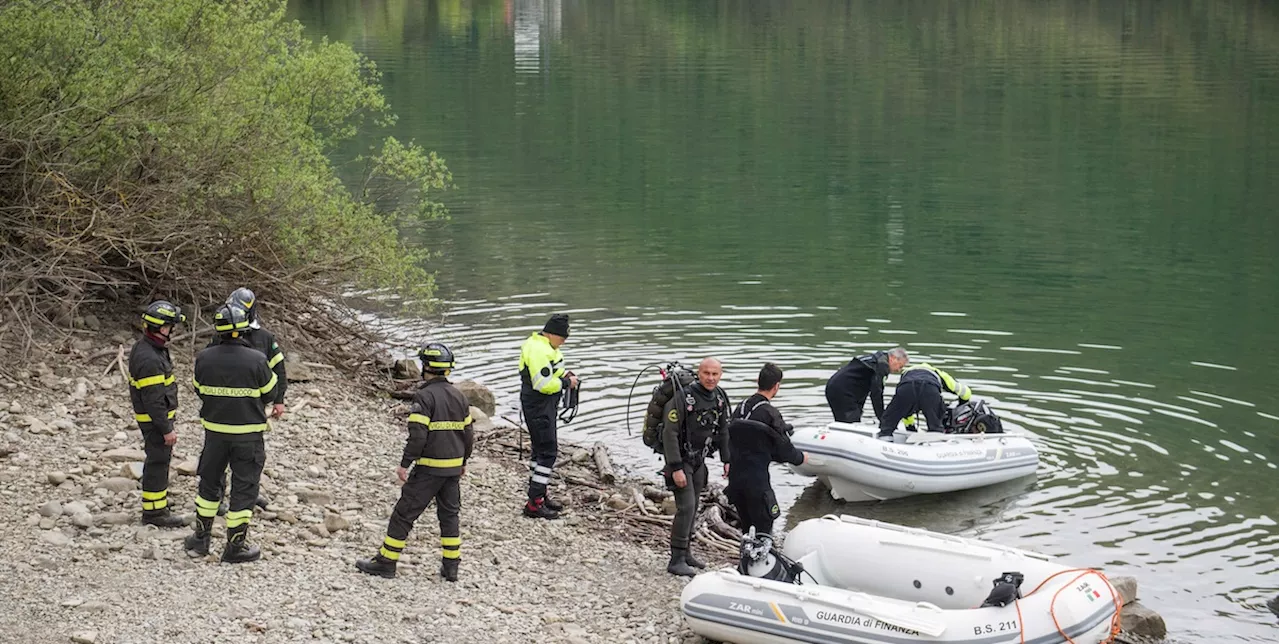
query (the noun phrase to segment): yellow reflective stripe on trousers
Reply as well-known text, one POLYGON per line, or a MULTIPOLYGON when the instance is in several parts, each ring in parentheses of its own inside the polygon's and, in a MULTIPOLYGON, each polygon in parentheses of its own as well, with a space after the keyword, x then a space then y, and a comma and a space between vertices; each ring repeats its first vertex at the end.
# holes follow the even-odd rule
POLYGON ((389 546, 394 548, 403 549, 407 543, 403 540, 396 539, 386 536, 384 539, 384 543, 389 546))
POLYGON ((157 510, 164 509, 168 504, 167 498, 156 501, 148 501, 144 500, 142 503, 143 510, 157 510))
POLYGON ((240 511, 230 511, 226 513, 225 518, 226 528, 232 528, 249 523, 253 514, 253 510, 242 510, 240 511))
POLYGON ((398 561, 400 557, 400 553, 390 550, 385 547, 379 549, 379 554, 385 558, 392 561, 398 561))
POLYGON ((137 389, 141 389, 148 386, 159 385, 169 385, 175 383, 175 377, 171 375, 167 376, 162 374, 143 378, 138 380, 130 379, 130 384, 137 389))
POLYGON ((441 537, 441 546, 461 546, 461 537, 441 537))
POLYGON ((460 558, 460 551, 454 550, 442 549, 442 558, 447 559, 456 559, 460 558))
POLYGON ((166 498, 167 494, 167 490, 163 490, 155 492, 144 491, 143 490, 141 494, 143 499, 153 501, 162 499, 166 498))
POLYGON ((428 423, 428 430, 462 430, 473 421, 469 415, 465 421, 436 421, 428 423))
POLYGON ((426 426, 430 426, 430 417, 422 414, 415 413, 411 413, 408 418, 408 422, 413 423, 418 423, 426 426))
POLYGON ((278 382, 278 376, 273 373, 268 383, 259 389, 260 394, 258 395, 263 395, 268 393, 275 388, 278 382))
POLYGON ((197 508, 197 513, 200 517, 211 518, 217 515, 216 514, 219 506, 219 501, 213 501, 197 496, 195 500, 197 508))
POLYGON ((464 459, 460 457, 458 458, 445 459, 425 458, 420 458, 416 460, 416 464, 428 467, 446 468, 459 467, 464 466, 464 459))
POLYGON ((278 364, 284 360, 284 353, 278 353, 268 361, 268 367, 273 368, 278 364))
MULTIPOLYGON (((135 414, 136 421, 141 422, 151 422, 152 418, 149 414, 135 414)), ((173 419, 176 414, 176 410, 170 410, 167 414, 167 419, 173 419)))
POLYGON ((270 426, 266 423, 262 423, 241 425, 233 425, 216 423, 201 419, 201 423, 204 428, 210 431, 229 434, 243 434, 268 431, 270 426))

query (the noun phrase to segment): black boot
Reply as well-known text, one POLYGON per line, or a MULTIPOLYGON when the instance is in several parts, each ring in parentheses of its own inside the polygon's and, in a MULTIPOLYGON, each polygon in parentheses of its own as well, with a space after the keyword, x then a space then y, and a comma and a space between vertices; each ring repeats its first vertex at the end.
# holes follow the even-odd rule
POLYGON ((163 528, 171 528, 182 527, 184 523, 183 519, 179 516, 172 513, 170 509, 166 507, 160 510, 144 510, 142 516, 142 523, 163 528))
POLYGON ((240 563, 256 561, 260 558, 260 550, 257 545, 249 543, 247 539, 249 527, 247 523, 233 528, 229 528, 227 542, 221 558, 222 562, 235 563, 240 563))
POLYGON ((264 496, 259 495, 255 501, 255 505, 259 508, 265 511, 268 507, 268 501, 264 496))
POLYGON ((666 570, 671 574, 681 576, 692 577, 696 575, 697 571, 686 562, 686 557, 689 550, 672 547, 671 552, 671 557, 666 570))
POLYGON ((690 566, 699 569, 704 569, 708 566, 703 562, 694 556, 691 549, 685 551, 684 561, 690 566))
POLYGON ((217 510, 217 516, 225 516, 229 509, 228 503, 224 501, 220 503, 220 504, 217 510))
POLYGON ((440 573, 441 577, 450 582, 456 582, 458 579, 458 574, 460 558, 442 558, 440 573))
POLYGON ((205 556, 209 554, 213 518, 197 517, 193 533, 184 539, 184 549, 190 554, 194 556, 205 556))
POLYGON ((549 496, 545 496, 543 499, 543 503, 545 507, 557 513, 561 512, 564 508, 563 504, 549 496))
POLYGON ((385 578, 394 578, 396 575, 396 570, 397 562, 386 558, 379 554, 367 560, 358 560, 355 565, 361 572, 385 578))
POLYGON ((545 497, 541 497, 535 500, 529 500, 523 510, 524 516, 532 518, 558 519, 560 514, 545 504, 545 497))

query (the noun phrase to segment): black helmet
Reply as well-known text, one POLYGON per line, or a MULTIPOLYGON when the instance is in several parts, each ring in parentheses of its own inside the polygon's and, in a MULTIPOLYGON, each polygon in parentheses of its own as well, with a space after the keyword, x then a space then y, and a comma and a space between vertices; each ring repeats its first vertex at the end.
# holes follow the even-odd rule
POLYGON ((179 307, 165 300, 160 300, 149 305, 141 317, 148 329, 154 330, 163 326, 184 323, 186 319, 179 307))
POLYGON ((254 292, 246 287, 241 287, 237 289, 227 298, 226 303, 237 305, 245 311, 249 321, 254 328, 257 328, 256 297, 254 292))
POLYGON ((423 364, 424 372, 436 374, 446 374, 455 367, 455 358, 453 352, 445 345, 441 343, 431 343, 419 350, 418 355, 423 364))
POLYGON ((215 311, 214 318, 214 328, 219 335, 232 337, 236 337, 249 328, 248 314, 244 309, 234 304, 224 304, 215 311))

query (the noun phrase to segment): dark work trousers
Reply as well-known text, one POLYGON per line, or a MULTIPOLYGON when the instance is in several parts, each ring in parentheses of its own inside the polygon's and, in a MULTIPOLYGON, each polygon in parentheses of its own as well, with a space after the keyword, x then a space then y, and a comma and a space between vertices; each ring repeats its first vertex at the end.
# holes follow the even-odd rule
POLYGON ((527 493, 530 502, 545 497, 547 488, 558 453, 556 413, 560 396, 539 396, 545 400, 533 400, 532 404, 522 401, 523 414, 529 432, 531 445, 531 470, 527 493))
POLYGON ((396 560, 416 521, 431 503, 435 501, 440 530, 442 559, 460 559, 460 512, 461 500, 459 475, 440 476, 429 473, 428 468, 416 465, 402 488, 401 495, 391 515, 383 548, 394 552, 396 556, 387 558, 396 560))
POLYGON ((665 474, 665 479, 668 489, 673 491, 676 504, 676 512, 673 523, 670 543, 671 549, 689 549, 691 534, 698 508, 700 497, 708 482, 708 470, 704 462, 698 464, 695 470, 686 462, 683 467, 687 483, 682 489, 676 486, 670 473, 665 474))
POLYGON ((753 526, 757 534, 772 534, 772 529, 774 522, 781 513, 774 493, 770 486, 766 485, 762 487, 754 485, 744 486, 730 485, 725 494, 730 502, 738 512, 744 536, 753 526))
POLYGON ((169 470, 172 454, 172 447, 164 444, 164 435, 147 423, 141 431, 144 442, 145 457, 141 482, 144 511, 159 511, 168 507, 167 491, 169 482, 169 470))
POLYGON ((265 443, 261 433, 233 435, 206 430, 198 467, 199 482, 197 504, 197 514, 207 518, 215 516, 222 493, 222 477, 228 466, 231 471, 231 483, 226 521, 229 528, 248 523, 259 492, 260 477, 265 463, 265 443))
POLYGON ((925 416, 929 432, 945 432, 943 421, 945 407, 939 386, 917 380, 899 384, 892 399, 886 408, 880 426, 879 436, 892 436, 900 420, 913 416, 918 412, 922 412, 925 416))
POLYGON ((865 403, 869 394, 874 372, 865 367, 851 369, 847 371, 843 370, 828 380, 825 390, 825 395, 835 421, 849 423, 860 422, 865 403))

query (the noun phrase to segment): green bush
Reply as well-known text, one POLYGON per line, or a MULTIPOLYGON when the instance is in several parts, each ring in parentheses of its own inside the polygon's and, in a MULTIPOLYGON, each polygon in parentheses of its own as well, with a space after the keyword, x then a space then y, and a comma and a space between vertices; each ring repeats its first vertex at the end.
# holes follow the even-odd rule
POLYGON ((166 296, 198 305, 221 300, 234 285, 249 284, 276 300, 311 307, 348 288, 390 288, 423 302, 434 288, 422 255, 399 242, 398 226, 446 216, 433 194, 448 188, 452 180, 443 160, 413 144, 388 137, 367 154, 350 160, 349 184, 341 180, 333 161, 342 145, 364 130, 393 123, 373 64, 344 44, 307 40, 298 22, 286 20, 283 0, 135 0, 0 0, 0 290, 7 308, 20 314, 65 314, 104 291, 140 290, 138 297, 166 296))

